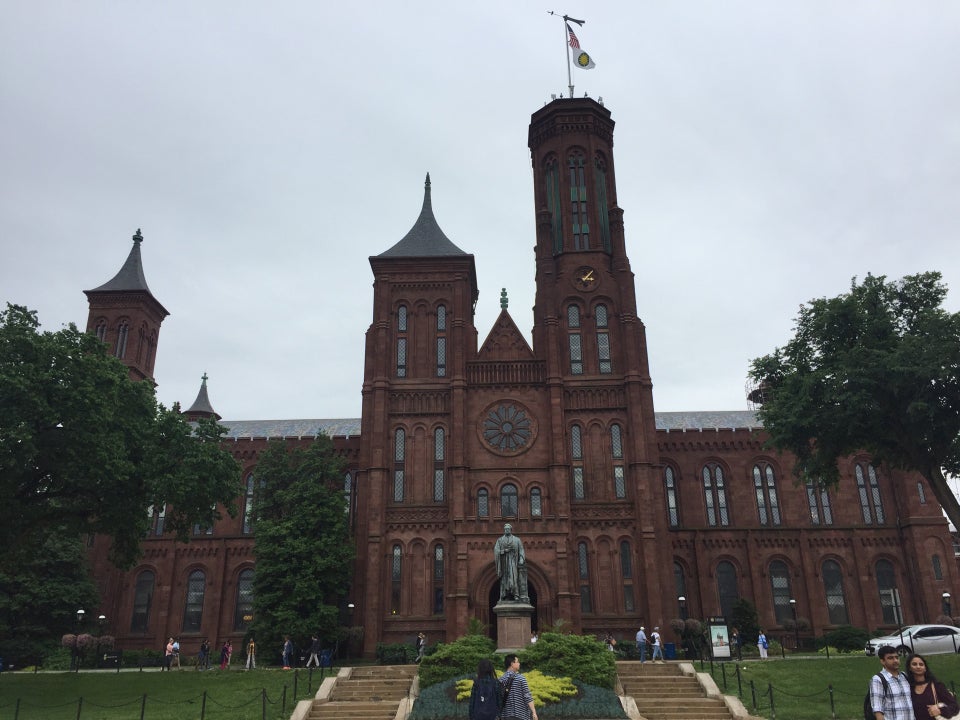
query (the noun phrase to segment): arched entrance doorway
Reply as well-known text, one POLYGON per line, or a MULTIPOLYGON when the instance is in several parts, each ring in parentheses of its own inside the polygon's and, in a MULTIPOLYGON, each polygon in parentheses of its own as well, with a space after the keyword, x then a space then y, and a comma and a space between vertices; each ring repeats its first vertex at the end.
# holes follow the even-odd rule
MULTIPOLYGON (((497 617, 493 609, 499 601, 500 595, 500 583, 497 579, 493 584, 489 592, 488 599, 488 611, 487 616, 491 619, 488 628, 488 634, 494 642, 498 642, 497 625, 497 617)), ((533 580, 528 579, 528 592, 530 599, 530 603, 534 608, 531 618, 531 632, 539 632, 538 611, 538 597, 537 586, 533 580)))

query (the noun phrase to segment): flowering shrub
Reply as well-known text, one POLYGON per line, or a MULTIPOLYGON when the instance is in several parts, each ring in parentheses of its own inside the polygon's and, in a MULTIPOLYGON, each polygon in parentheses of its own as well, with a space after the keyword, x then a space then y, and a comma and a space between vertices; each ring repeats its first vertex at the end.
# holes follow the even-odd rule
POLYGON ((77 636, 74 634, 63 634, 61 642, 61 647, 72 648, 76 647, 77 640, 77 636))
POLYGON ((86 633, 76 636, 76 644, 79 649, 83 650, 89 648, 94 647, 96 643, 96 638, 90 634, 86 633))

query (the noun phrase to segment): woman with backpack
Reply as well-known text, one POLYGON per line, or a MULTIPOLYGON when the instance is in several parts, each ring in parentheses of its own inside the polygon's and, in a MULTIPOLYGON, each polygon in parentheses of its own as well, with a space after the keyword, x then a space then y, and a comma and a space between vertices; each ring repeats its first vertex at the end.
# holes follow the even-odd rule
POLYGON ((474 681, 469 703, 469 720, 497 720, 501 709, 501 686, 494 674, 493 663, 488 659, 479 660, 477 675, 474 681))

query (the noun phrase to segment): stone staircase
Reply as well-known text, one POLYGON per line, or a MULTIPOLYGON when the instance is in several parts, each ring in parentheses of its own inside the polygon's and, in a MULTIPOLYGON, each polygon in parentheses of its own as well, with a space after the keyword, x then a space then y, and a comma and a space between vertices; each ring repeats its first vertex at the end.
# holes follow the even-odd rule
POLYGON ((640 716, 649 720, 731 720, 735 717, 721 697, 708 697, 694 674, 684 675, 679 663, 656 664, 649 662, 642 664, 635 661, 617 661, 617 670, 622 688, 622 694, 633 698, 640 716))
POLYGON ((325 692, 323 687, 305 716, 306 720, 394 720, 401 702, 407 698, 418 669, 417 665, 397 665, 393 666, 370 666, 350 668, 348 672, 341 671, 325 698, 319 697, 325 692))

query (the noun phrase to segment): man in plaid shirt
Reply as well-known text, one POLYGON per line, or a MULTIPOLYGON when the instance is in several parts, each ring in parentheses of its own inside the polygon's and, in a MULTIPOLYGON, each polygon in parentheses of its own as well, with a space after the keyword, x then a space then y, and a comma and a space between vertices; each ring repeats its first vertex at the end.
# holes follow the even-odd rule
POLYGON ((894 646, 884 645, 876 651, 882 666, 881 672, 873 676, 870 685, 870 703, 876 720, 912 720, 914 716, 912 706, 910 685, 904 674, 900 673, 900 658, 894 646))

